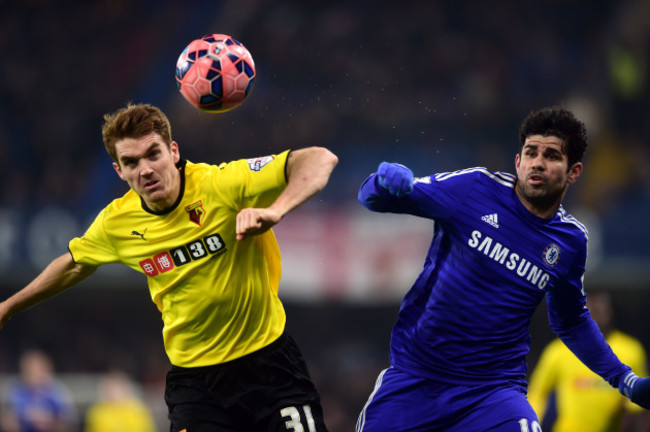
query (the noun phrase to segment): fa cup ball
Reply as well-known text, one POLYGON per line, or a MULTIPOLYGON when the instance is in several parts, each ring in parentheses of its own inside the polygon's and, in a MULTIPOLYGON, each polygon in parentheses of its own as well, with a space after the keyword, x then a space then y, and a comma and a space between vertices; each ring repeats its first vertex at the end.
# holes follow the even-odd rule
POLYGON ((193 106, 203 111, 215 113, 229 111, 239 106, 246 100, 252 89, 256 72, 253 58, 244 45, 232 37, 224 34, 211 34, 192 41, 182 52, 177 61, 175 75, 177 86, 182 96, 193 106))

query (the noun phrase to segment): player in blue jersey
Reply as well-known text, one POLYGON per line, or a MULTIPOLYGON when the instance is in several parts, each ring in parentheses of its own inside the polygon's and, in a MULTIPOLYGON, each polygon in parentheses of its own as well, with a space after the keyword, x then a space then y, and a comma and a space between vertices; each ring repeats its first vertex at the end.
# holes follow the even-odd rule
POLYGON ((41 432, 45 431, 70 432, 78 430, 78 414, 69 390, 56 376, 53 362, 49 355, 37 349, 29 349, 21 354, 19 362, 20 378, 7 387, 6 402, 0 417, 0 430, 8 432, 41 432))
POLYGON ((633 401, 646 408, 650 408, 650 378, 639 378, 613 354, 586 307, 582 280, 585 269, 588 233, 584 226, 566 212, 561 204, 569 186, 578 180, 583 169, 581 160, 587 146, 585 126, 571 112, 554 106, 533 112, 522 122, 519 135, 520 147, 515 157, 516 175, 476 168, 415 178, 411 170, 403 165, 384 162, 361 186, 358 197, 363 205, 372 211, 410 214, 434 220, 434 234, 421 274, 404 298, 391 336, 389 368, 381 372, 374 389, 358 420, 357 432, 397 431, 506 431, 541 432, 537 416, 526 399, 526 358, 530 344, 529 327, 531 318, 539 303, 546 297, 551 328, 580 360, 633 401))

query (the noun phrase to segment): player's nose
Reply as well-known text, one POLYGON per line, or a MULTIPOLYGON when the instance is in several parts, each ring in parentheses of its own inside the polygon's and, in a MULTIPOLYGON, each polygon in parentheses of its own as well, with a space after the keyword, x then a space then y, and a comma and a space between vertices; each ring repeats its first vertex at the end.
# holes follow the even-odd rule
POLYGON ((531 169, 535 171, 543 171, 545 168, 545 163, 544 159, 542 155, 538 155, 538 156, 534 158, 531 162, 531 169))
POLYGON ((144 177, 148 177, 149 176, 153 173, 153 169, 152 168, 148 163, 144 162, 142 162, 140 168, 140 175, 144 177))

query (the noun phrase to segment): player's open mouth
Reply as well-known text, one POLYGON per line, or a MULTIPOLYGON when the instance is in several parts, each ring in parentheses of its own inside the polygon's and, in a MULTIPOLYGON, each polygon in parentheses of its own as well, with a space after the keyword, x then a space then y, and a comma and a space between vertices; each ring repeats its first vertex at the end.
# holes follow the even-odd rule
POLYGON ((544 176, 539 174, 531 174, 533 175, 529 175, 528 179, 530 184, 536 185, 545 183, 545 179, 546 180, 544 176))
POLYGON ((158 186, 159 182, 157 181, 150 181, 152 182, 147 182, 144 186, 144 187, 146 190, 150 190, 155 188, 158 186))

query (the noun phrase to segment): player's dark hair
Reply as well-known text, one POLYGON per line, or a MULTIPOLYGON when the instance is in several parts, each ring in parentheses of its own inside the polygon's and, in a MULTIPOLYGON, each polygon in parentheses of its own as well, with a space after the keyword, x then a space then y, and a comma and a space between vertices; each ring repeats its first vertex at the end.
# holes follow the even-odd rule
POLYGON ((102 127, 102 136, 105 147, 107 151, 114 161, 119 164, 115 147, 115 144, 119 141, 126 138, 132 138, 137 139, 154 132, 160 136, 169 149, 172 141, 171 134, 171 127, 168 119, 160 109, 154 106, 147 104, 133 104, 129 103, 126 107, 120 109, 115 112, 104 115, 104 124, 102 127))
POLYGON ((520 150, 520 154, 527 138, 532 135, 553 136, 557 137, 563 140, 563 146, 568 158, 568 168, 583 160, 582 159, 587 147, 587 137, 586 128, 583 122, 577 119, 572 112, 561 107, 547 107, 530 113, 523 121, 519 132, 520 150))

